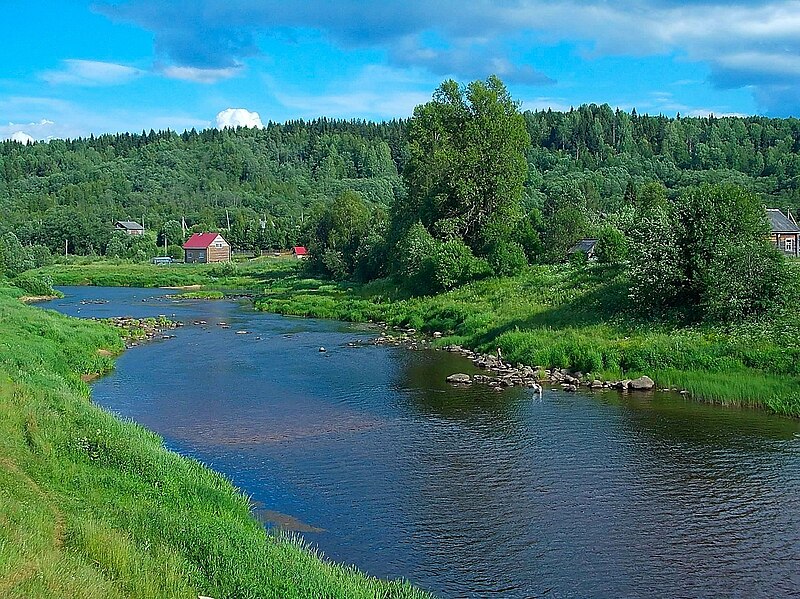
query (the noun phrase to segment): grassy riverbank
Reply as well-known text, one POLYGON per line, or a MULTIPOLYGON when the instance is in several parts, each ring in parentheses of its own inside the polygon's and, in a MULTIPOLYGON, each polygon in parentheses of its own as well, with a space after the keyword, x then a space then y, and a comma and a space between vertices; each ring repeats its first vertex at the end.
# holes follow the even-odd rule
POLYGON ((255 304, 261 309, 279 313, 359 321, 374 320, 431 333, 443 332, 442 344, 457 343, 491 353, 499 346, 507 360, 535 366, 571 368, 603 378, 616 379, 649 374, 660 387, 678 387, 699 400, 735 405, 759 406, 785 415, 800 416, 800 318, 791 314, 779 319, 727 328, 662 322, 633 316, 629 308, 624 281, 619 271, 597 265, 585 267, 557 266, 534 266, 514 278, 498 278, 475 282, 450 292, 430 297, 411 298, 385 280, 363 286, 339 285, 294 276, 274 280, 255 304))
POLYGON ((84 377, 108 371, 123 346, 118 330, 100 323, 75 319, 21 304, 18 289, 0 288, 0 596, 11 598, 91 597, 225 597, 423 597, 422 593, 403 583, 377 581, 349 568, 325 562, 296 542, 270 536, 250 514, 249 501, 222 477, 196 462, 165 450, 161 439, 141 427, 121 421, 90 403, 84 377))
POLYGON ((78 260, 65 264, 57 264, 31 271, 32 275, 42 275, 51 279, 54 285, 79 285, 143 287, 186 287, 207 292, 225 290, 245 292, 258 292, 277 278, 293 274, 297 268, 296 262, 289 259, 264 258, 257 260, 238 263, 204 264, 183 264, 157 265, 108 260, 78 260))
POLYGON ((387 280, 362 285, 333 283, 305 277, 294 262, 267 260, 238 265, 226 279, 215 275, 214 266, 181 266, 173 269, 148 265, 116 265, 104 263, 51 267, 46 271, 57 284, 137 285, 200 285, 204 290, 237 287, 257 291, 256 306, 262 310, 285 314, 356 321, 382 321, 428 333, 443 332, 442 344, 457 343, 492 353, 499 346, 507 359, 533 366, 560 366, 611 379, 649 374, 659 386, 684 388, 696 399, 724 404, 758 406, 786 415, 800 416, 800 316, 791 311, 769 320, 730 327, 673 323, 633 316, 628 302, 625 281, 619 271, 599 265, 579 266, 532 266, 519 276, 477 281, 447 293, 414 298, 387 280))

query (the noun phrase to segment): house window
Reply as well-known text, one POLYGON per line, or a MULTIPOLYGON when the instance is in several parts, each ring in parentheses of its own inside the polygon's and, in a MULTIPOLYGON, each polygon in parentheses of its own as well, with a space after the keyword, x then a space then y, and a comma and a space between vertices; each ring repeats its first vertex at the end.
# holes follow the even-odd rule
POLYGON ((794 241, 796 241, 792 238, 788 238, 784 240, 784 250, 787 254, 788 253, 794 254, 794 241))

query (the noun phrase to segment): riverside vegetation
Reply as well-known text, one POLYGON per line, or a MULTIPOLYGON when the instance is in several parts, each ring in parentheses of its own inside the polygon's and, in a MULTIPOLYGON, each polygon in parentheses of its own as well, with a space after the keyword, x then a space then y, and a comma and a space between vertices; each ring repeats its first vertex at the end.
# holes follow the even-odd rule
POLYGON ((100 322, 79 320, 20 303, 21 290, 7 285, 0 289, 0 596, 9 598, 92 597, 273 597, 426 597, 406 583, 378 581, 351 568, 328 563, 296 539, 270 535, 251 515, 249 501, 224 478, 196 462, 166 450, 160 437, 130 422, 123 422, 89 402, 89 389, 82 379, 112 369, 114 357, 124 349, 120 330, 100 322))
MULTIPOLYGON (((618 266, 594 263, 530 266, 518 275, 474 281, 448 292, 425 296, 413 296, 401 282, 385 279, 364 284, 326 280, 310 276, 304 266, 294 261, 264 259, 227 266, 228 278, 217 278, 210 266, 161 267, 145 264, 110 264, 105 261, 50 267, 42 271, 58 284, 80 284, 160 286, 167 280, 174 286, 198 284, 207 290, 232 289, 231 281, 254 294, 256 308, 282 314, 363 322, 381 322, 427 334, 442 333, 433 343, 438 346, 458 344, 491 354, 499 347, 506 361, 534 366, 565 368, 606 380, 651 376, 659 387, 685 389, 694 399, 725 404, 762 407, 784 415, 800 416, 800 319, 790 305, 766 319, 724 324, 694 323, 643 315, 631 305, 625 271, 618 266)), ((793 280, 800 274, 795 264, 790 271, 793 280)))

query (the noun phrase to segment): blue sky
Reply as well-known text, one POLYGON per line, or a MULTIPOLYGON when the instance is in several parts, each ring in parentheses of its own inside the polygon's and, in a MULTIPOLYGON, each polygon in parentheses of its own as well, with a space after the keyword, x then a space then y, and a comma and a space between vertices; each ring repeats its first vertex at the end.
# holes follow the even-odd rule
POLYGON ((5 5, 0 52, 0 138, 42 139, 170 127, 174 130, 320 117, 383 119, 408 116, 447 77, 463 83, 497 73, 524 109, 563 109, 591 102, 656 114, 762 114, 772 116, 800 116, 800 0, 753 1, 593 0, 554 1, 536 0, 384 0, 376 3, 345 0, 13 0, 5 5))

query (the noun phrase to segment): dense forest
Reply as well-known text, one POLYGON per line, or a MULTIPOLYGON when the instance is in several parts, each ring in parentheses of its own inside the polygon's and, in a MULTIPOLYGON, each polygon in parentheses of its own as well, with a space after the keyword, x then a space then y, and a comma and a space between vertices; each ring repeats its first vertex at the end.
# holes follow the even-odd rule
MULTIPOLYGON (((408 120, 377 123, 320 119, 309 122, 270 123, 263 129, 237 129, 109 135, 26 145, 8 141, 0 144, 0 232, 12 230, 24 245, 39 243, 61 253, 67 239, 70 253, 105 253, 115 219, 143 221, 148 229, 160 233, 165 222, 182 220, 195 229, 228 228, 231 242, 238 248, 281 248, 309 240, 304 224, 316 207, 349 190, 358 192, 368 205, 386 208, 407 192, 400 176, 409 161, 408 120)), ((581 210, 590 229, 606 214, 619 211, 647 182, 660 182, 672 197, 683 188, 705 183, 733 183, 761 195, 765 205, 800 210, 800 120, 756 117, 692 118, 639 115, 611 109, 608 105, 586 105, 567 112, 522 112, 531 142, 525 151, 529 167, 522 200, 526 209, 537 209, 545 218, 568 206, 581 210)))

